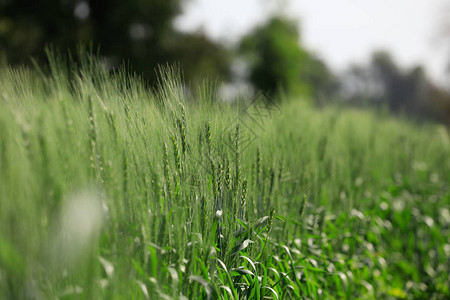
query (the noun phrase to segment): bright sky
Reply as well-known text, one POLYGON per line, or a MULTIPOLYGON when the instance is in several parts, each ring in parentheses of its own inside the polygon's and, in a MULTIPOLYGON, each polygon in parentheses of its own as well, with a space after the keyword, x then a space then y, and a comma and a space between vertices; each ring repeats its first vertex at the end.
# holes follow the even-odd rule
POLYGON ((425 66, 430 75, 435 79, 443 81, 446 64, 450 58, 438 35, 444 15, 445 8, 450 9, 449 0, 299 0, 285 1, 263 0, 190 0, 185 7, 185 13, 175 21, 177 28, 187 31, 193 31, 201 28, 214 39, 233 43, 255 26, 263 22, 265 17, 275 7, 274 3, 287 2, 291 3, 285 11, 291 16, 300 18, 303 43, 321 57, 335 70, 342 70, 352 62, 365 63, 374 49, 387 49, 401 66, 408 67, 419 63, 425 66))

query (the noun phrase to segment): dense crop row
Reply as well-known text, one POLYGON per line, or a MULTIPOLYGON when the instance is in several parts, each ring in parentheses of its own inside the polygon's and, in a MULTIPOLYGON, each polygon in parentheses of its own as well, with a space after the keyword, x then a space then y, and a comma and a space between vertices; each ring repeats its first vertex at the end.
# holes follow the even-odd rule
POLYGON ((343 111, 337 108, 315 109, 304 102, 283 101, 275 105, 263 96, 234 103, 217 102, 213 83, 206 83, 188 98, 176 71, 169 69, 163 70, 158 91, 150 91, 139 79, 122 71, 109 73, 94 59, 85 56, 77 67, 61 58, 51 59, 50 76, 39 70, 1 69, 0 81, 0 298, 5 299, 132 299, 205 299, 255 299, 406 298, 445 299, 449 297, 450 221, 450 146, 448 130, 442 126, 430 125, 418 126, 361 111, 343 111))

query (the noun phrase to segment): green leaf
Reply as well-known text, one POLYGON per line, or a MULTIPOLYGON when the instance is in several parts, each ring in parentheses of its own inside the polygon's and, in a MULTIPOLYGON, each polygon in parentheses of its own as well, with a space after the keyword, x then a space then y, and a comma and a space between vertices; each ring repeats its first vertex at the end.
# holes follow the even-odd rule
POLYGON ((252 240, 248 239, 247 238, 244 242, 236 246, 231 250, 233 256, 234 255, 238 253, 238 252, 243 250, 247 248, 249 244, 254 243, 252 240))
POLYGON ((211 284, 203 278, 199 276, 194 275, 190 275, 189 278, 190 282, 195 281, 201 284, 204 288, 207 295, 207 299, 209 300, 209 299, 213 300, 214 299, 218 299, 218 294, 217 292, 211 284))

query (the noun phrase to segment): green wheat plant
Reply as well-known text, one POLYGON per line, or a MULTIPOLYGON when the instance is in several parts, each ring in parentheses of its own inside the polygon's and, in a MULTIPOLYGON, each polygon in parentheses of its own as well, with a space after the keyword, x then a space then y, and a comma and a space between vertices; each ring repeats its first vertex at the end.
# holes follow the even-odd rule
POLYGON ((159 84, 154 90, 141 78, 126 69, 108 70, 96 56, 84 53, 71 57, 49 52, 49 67, 1 67, 0 79, 0 299, 445 299, 449 299, 450 219, 450 142, 448 128, 438 124, 422 124, 365 111, 334 107, 316 108, 306 99, 277 99, 278 114, 268 114, 262 127, 252 123, 251 115, 241 112, 253 99, 240 99, 238 103, 221 101, 217 82, 207 81, 188 90, 177 67, 161 66, 159 84))

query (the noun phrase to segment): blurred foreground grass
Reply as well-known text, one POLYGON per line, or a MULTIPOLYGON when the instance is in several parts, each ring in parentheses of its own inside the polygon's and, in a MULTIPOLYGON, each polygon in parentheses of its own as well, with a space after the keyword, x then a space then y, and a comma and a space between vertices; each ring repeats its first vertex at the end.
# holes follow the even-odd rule
POLYGON ((448 128, 436 125, 416 125, 366 112, 333 108, 315 109, 303 101, 284 101, 269 107, 264 97, 232 104, 216 101, 214 85, 206 82, 188 100, 176 71, 169 68, 162 70, 159 91, 149 91, 139 78, 121 70, 109 74, 95 58, 82 56, 79 66, 52 55, 49 76, 38 70, 2 68, 0 75, 0 298, 5 299, 287 299, 381 299, 448 299, 450 295, 450 145, 448 128))

